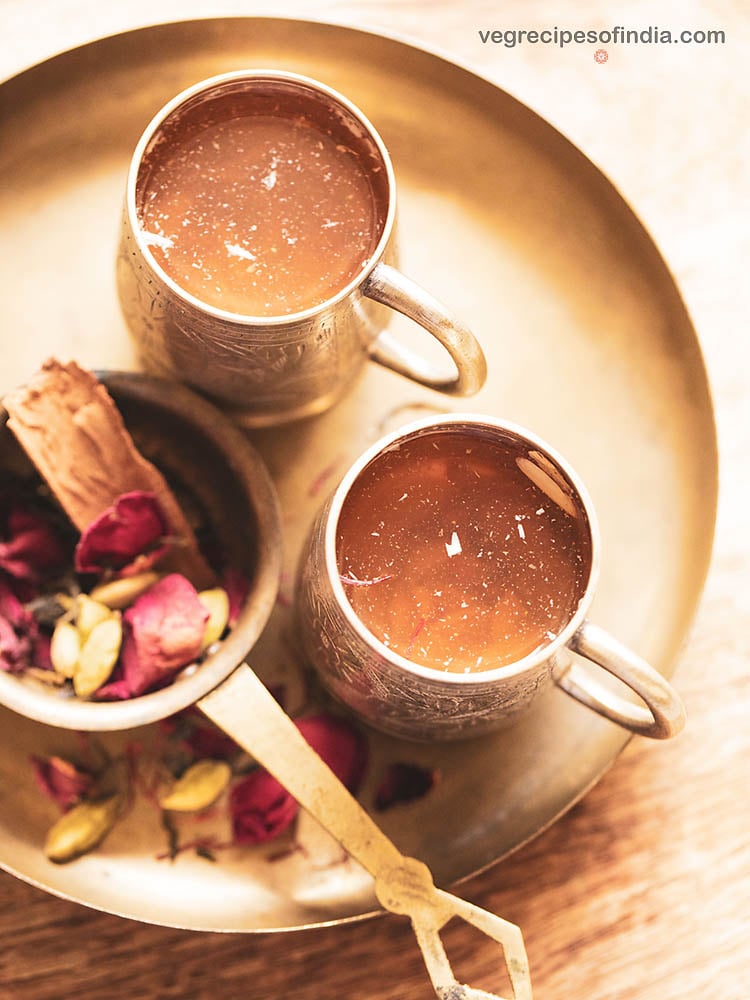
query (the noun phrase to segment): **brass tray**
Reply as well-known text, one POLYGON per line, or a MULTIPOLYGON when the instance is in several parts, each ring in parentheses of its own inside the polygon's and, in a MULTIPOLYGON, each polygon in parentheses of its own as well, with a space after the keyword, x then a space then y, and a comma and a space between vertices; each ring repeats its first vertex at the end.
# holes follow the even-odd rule
MULTIPOLYGON (((453 404, 373 366, 334 412, 281 430, 252 434, 275 476, 284 511, 286 547, 282 600, 252 660, 261 674, 286 680, 292 693, 299 673, 288 601, 298 547, 315 510, 352 458, 379 433, 429 408, 474 409, 507 417, 545 436, 573 462, 588 485, 601 519, 604 564, 594 617, 668 675, 688 628, 708 567, 716 504, 716 447, 711 402, 698 342, 672 277, 647 233, 609 180, 556 130, 501 89, 444 59, 397 41, 351 29, 290 20, 235 18, 166 24, 107 38, 57 56, 1 84, 0 210, 3 391, 23 381, 47 355, 70 356, 96 368, 131 368, 135 364, 115 294, 114 257, 127 162, 140 131, 162 103, 187 85, 219 72, 251 66, 283 67, 312 75, 349 95, 375 123, 392 152, 399 188, 402 267, 465 318, 487 348, 489 384, 470 404, 453 404)), ((299 928, 361 916, 376 909, 369 879, 303 817, 299 833, 309 851, 270 861, 274 847, 226 851, 215 865, 187 853, 172 864, 155 859, 164 842, 153 810, 138 807, 93 855, 59 868, 45 861, 40 846, 56 811, 33 787, 28 754, 64 752, 75 737, 0 713, 0 862, 7 870, 53 893, 128 917, 191 929, 252 931, 299 928)), ((446 887, 507 855, 561 815, 601 776, 627 742, 624 733, 553 690, 510 731, 461 745, 413 745, 373 735, 371 775, 392 759, 437 766, 443 779, 425 798, 377 816, 401 849, 425 860, 446 887)), ((392 331, 412 338, 408 324, 395 321, 392 331)), ((372 803, 372 780, 361 797, 372 803)))

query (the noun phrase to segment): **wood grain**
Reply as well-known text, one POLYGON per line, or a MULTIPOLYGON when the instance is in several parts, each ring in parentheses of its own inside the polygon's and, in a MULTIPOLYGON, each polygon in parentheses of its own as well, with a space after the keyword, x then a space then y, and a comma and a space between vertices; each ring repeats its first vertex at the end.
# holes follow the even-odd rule
MULTIPOLYGON (((738 204, 747 198, 748 116, 746 5, 736 1, 689 0, 677 8, 639 0, 625 7, 610 0, 583 0, 576 4, 433 0, 323 0, 313 8, 304 0, 285 0, 273 13, 322 18, 401 34, 445 51, 494 79, 557 124, 612 176, 652 231, 676 276, 698 328, 713 383, 723 460, 721 505, 713 565, 701 611, 674 677, 688 708, 688 727, 669 745, 635 739, 598 785, 568 815, 506 862, 462 885, 462 894, 520 924, 525 933, 537 1000, 750 1000, 750 725, 750 676, 747 498, 750 491, 750 399, 739 262, 748 258, 748 231, 738 204), (724 28, 728 43, 719 49, 612 48, 606 66, 594 65, 590 51, 549 47, 487 48, 477 38, 477 27, 606 27, 621 24, 724 28)), ((288 935, 226 936, 190 933, 131 923, 52 898, 8 876, 0 876, 0 999, 9 1000, 180 998, 184 1000, 319 1000, 332 996, 364 1000, 430 1000, 431 993, 408 925, 396 918, 288 935)), ((21 0, 2 0, 5 37, 0 69, 8 73, 55 50, 140 23, 212 13, 261 13, 269 8, 252 0, 217 7, 206 0, 134 0, 128 5, 91 4, 88 0, 43 0, 32 7, 21 0)), ((457 925, 446 936, 457 974, 474 986, 497 989, 497 955, 492 944, 457 925)))

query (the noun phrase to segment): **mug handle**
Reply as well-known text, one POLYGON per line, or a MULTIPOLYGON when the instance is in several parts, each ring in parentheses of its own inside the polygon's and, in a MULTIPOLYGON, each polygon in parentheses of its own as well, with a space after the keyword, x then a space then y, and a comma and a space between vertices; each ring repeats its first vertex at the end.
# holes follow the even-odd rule
POLYGON ((481 347, 469 328, 454 316, 436 299, 392 266, 380 262, 375 266, 363 285, 362 291, 369 298, 396 310, 422 326, 444 346, 456 366, 456 375, 447 376, 386 333, 379 335, 371 352, 372 360, 423 385, 452 395, 469 396, 476 394, 482 387, 486 379, 487 369, 485 357, 481 347))
POLYGON ((571 660, 562 673, 554 678, 558 686, 573 698, 604 717, 637 734, 659 739, 665 739, 677 735, 685 725, 685 709, 677 692, 655 669, 600 627, 585 621, 574 635, 569 644, 570 648, 615 676, 641 697, 647 707, 634 705, 612 693, 586 675, 584 671, 571 660))

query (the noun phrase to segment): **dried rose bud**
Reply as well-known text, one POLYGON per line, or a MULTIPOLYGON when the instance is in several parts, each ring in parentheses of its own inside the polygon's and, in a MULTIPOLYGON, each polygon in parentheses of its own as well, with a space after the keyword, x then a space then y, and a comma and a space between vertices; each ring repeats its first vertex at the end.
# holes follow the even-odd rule
POLYGON ((374 805, 377 810, 383 811, 397 804, 410 802, 422 797, 433 788, 439 776, 436 770, 422 767, 418 765, 397 762, 390 765, 386 770, 376 792, 374 805))
MULTIPOLYGON (((278 835, 290 826, 298 811, 297 803, 278 781, 260 767, 235 786, 230 796, 230 806, 235 842, 241 844, 261 843, 278 835)), ((295 721, 296 725, 307 741, 350 791, 356 793, 364 774, 367 760, 367 745, 362 732, 346 719, 326 713, 295 721)))
POLYGON ((181 574, 168 574, 140 597, 124 614, 125 632, 119 668, 113 676, 113 681, 98 692, 97 696, 105 699, 133 697, 142 694, 167 681, 177 672, 199 656, 208 614, 192 584, 181 574))
POLYGON ((41 790, 63 810, 69 809, 84 797, 92 786, 93 780, 92 776, 69 761, 58 756, 44 758, 33 756, 31 760, 35 778, 41 790))
POLYGON ((280 835, 293 823, 298 811, 298 804, 283 786, 265 770, 258 768, 240 781, 232 789, 230 795, 230 811, 232 820, 233 838, 235 843, 245 845, 262 843, 280 835))
POLYGON ((100 573, 106 570, 114 570, 123 575, 147 570, 165 553, 168 544, 169 526, 154 494, 143 491, 134 491, 120 495, 112 506, 103 511, 83 532, 75 551, 75 570, 81 573, 100 573))
POLYGON ((196 725, 184 741, 197 759, 210 758, 228 760, 236 756, 240 749, 233 739, 221 730, 211 724, 207 725, 196 725))
POLYGON ((327 713, 320 714, 296 720, 296 725, 307 741, 349 790, 355 795, 360 786, 366 769, 368 757, 368 745, 362 732, 354 723, 343 717, 327 713))

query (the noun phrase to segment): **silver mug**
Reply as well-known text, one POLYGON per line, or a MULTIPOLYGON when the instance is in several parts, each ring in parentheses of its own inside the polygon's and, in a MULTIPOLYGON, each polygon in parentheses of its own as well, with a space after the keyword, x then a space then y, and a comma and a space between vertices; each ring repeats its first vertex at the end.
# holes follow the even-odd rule
POLYGON ((330 692, 372 726, 402 737, 420 740, 466 738, 500 727, 527 707, 552 682, 579 702, 630 731, 655 738, 676 736, 685 723, 684 707, 677 693, 656 669, 587 618, 599 577, 600 539, 595 512, 585 487, 569 464, 546 443, 522 427, 485 415, 454 414, 421 419, 377 441, 353 464, 316 518, 301 560, 297 586, 299 631, 304 652, 330 692), (378 456, 417 436, 450 430, 475 432, 516 441, 554 468, 587 520, 591 556, 584 591, 575 611, 548 644, 512 664, 469 674, 449 673, 415 663, 386 646, 359 619, 345 594, 336 553, 337 528, 343 505, 358 477, 378 456), (600 666, 636 693, 644 704, 634 704, 602 686, 571 655, 571 651, 600 666))
POLYGON ((117 268, 118 293, 124 316, 134 338, 142 365, 148 372, 182 381, 207 395, 247 426, 276 424, 324 411, 343 395, 369 359, 419 383, 450 394, 468 396, 478 392, 486 378, 484 353, 469 328, 422 288, 396 270, 395 224, 396 206, 395 179, 391 160, 381 137, 361 111, 330 87, 296 74, 272 70, 224 73, 188 88, 164 106, 147 126, 134 151, 128 174, 117 268), (382 200, 379 239, 363 270, 326 301, 290 315, 257 317, 228 312, 202 301, 183 289, 160 267, 139 225, 139 177, 151 150, 163 139, 164 124, 189 111, 192 116, 207 100, 253 91, 295 101, 315 114, 332 114, 345 125, 353 143, 377 164, 377 198, 382 200), (422 358, 384 332, 393 309, 414 320, 436 338, 449 354, 445 370, 422 358))

